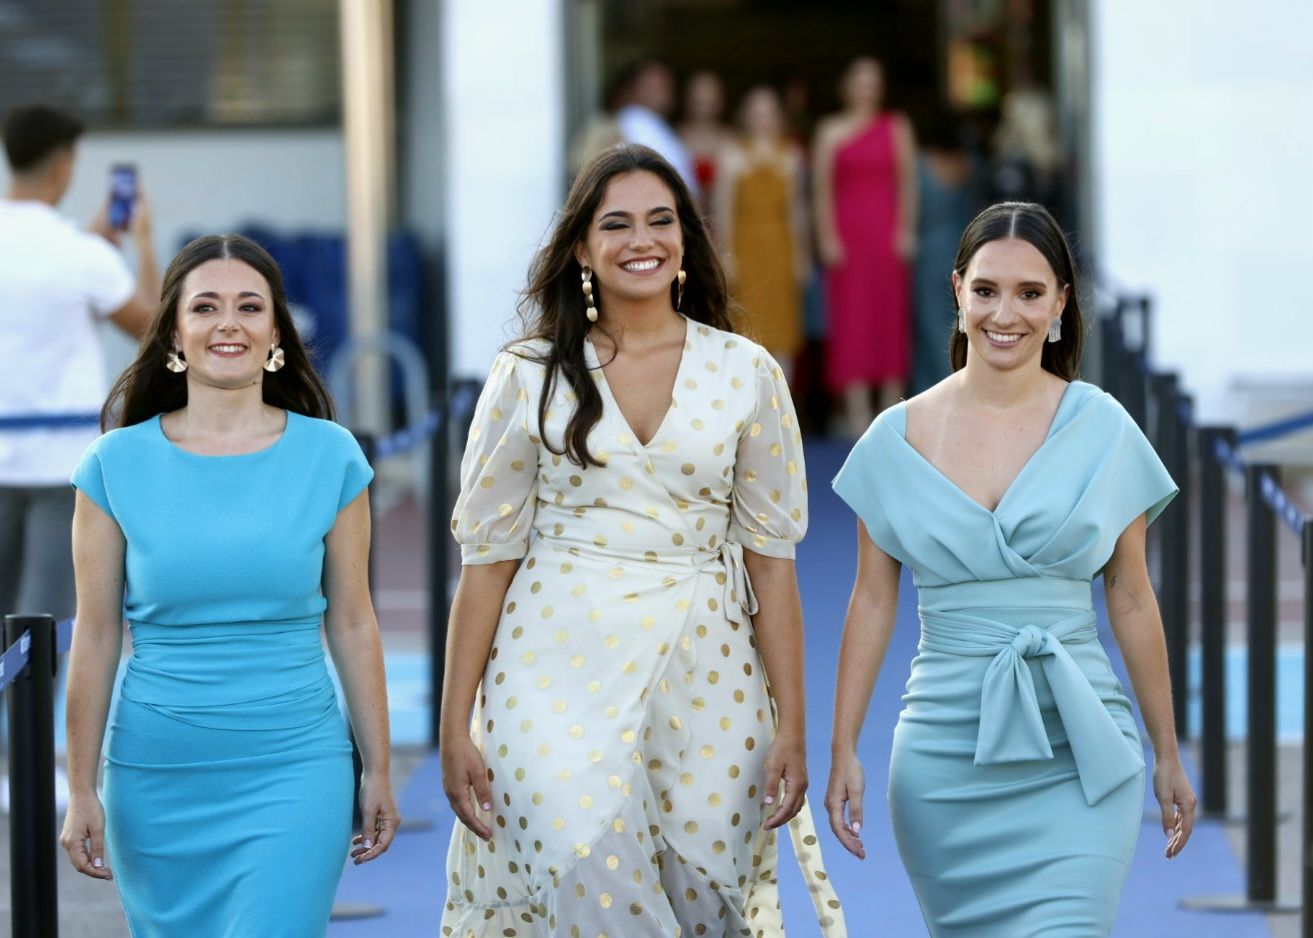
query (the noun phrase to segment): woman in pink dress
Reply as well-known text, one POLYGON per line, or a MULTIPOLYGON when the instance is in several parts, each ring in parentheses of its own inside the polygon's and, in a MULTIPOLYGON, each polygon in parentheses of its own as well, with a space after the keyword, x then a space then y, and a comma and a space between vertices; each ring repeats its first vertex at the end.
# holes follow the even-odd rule
POLYGON ((902 114, 881 110, 884 85, 882 65, 873 58, 859 58, 849 65, 841 81, 844 110, 823 120, 817 130, 815 147, 814 202, 819 253, 827 269, 827 302, 829 318, 828 384, 844 401, 847 433, 856 439, 873 418, 871 392, 878 389, 878 411, 890 406, 902 398, 910 364, 909 262, 913 254, 916 219, 915 145, 909 122, 902 114))

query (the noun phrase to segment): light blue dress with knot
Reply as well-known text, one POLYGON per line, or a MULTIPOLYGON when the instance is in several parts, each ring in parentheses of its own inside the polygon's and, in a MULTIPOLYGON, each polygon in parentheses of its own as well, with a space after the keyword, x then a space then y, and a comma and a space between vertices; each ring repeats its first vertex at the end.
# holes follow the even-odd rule
POLYGON ((1045 441, 1021 470, 993 512, 974 501, 907 443, 905 403, 882 413, 856 445, 832 485, 863 521, 876 546, 912 570, 918 592, 921 633, 893 743, 888 794, 896 842, 932 935, 959 938, 1081 938, 1108 935, 1137 838, 1143 803, 1144 759, 1131 704, 1098 640, 1090 589, 1129 523, 1143 514, 1152 522, 1176 493, 1176 487, 1140 430, 1117 402, 1094 386, 1078 381, 1067 386, 1045 441))
POLYGON ((107 434, 92 443, 72 481, 121 527, 126 543, 124 610, 134 643, 109 731, 104 788, 107 851, 133 938, 322 938, 349 846, 353 780, 351 750, 321 643, 325 539, 342 509, 367 486, 373 474, 351 434, 336 424, 288 412, 284 433, 273 445, 252 454, 207 457, 183 450, 164 437, 158 417, 107 434))

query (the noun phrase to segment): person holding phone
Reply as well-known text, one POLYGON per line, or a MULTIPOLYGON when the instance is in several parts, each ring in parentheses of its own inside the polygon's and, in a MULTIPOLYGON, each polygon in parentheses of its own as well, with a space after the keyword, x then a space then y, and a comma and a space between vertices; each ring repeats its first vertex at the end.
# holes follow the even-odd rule
POLYGON ((22 106, 9 111, 3 123, 3 140, 10 174, 6 195, 0 202, 0 400, 0 613, 35 612, 66 618, 74 611, 73 569, 69 544, 75 498, 66 481, 97 432, 90 424, 5 427, 4 417, 90 413, 99 409, 108 384, 97 322, 105 319, 132 336, 142 333, 160 293, 149 210, 133 179, 123 231, 110 227, 108 203, 93 223, 91 232, 78 229, 55 210, 70 186, 82 122, 70 114, 44 106, 22 106), (124 232, 135 241, 137 260, 135 275, 115 248, 124 232))

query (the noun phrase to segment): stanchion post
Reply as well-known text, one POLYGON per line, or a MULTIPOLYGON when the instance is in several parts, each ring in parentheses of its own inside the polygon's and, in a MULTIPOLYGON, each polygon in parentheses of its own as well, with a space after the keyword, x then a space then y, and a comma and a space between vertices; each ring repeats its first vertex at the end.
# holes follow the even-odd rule
MULTIPOLYGON (((1226 553, 1228 491, 1225 466, 1215 457, 1215 444, 1220 439, 1231 445, 1234 440, 1234 429, 1209 426, 1200 430, 1198 441, 1200 460, 1200 524, 1201 676, 1202 728, 1201 738, 1202 774, 1201 804, 1204 817, 1223 818, 1227 815, 1228 764, 1226 714, 1226 635, 1228 570, 1226 553)), ((1185 689, 1178 687, 1176 693, 1183 696, 1185 689)))
MULTIPOLYGON (((363 818, 359 797, 360 786, 363 773, 363 761, 354 732, 354 728, 348 719, 348 732, 352 750, 353 776, 352 825, 354 830, 362 830, 363 818)), ((376 569, 376 538, 373 532, 377 532, 379 520, 376 513, 376 488, 371 482, 367 497, 370 510, 371 532, 367 565, 369 586, 372 591, 377 586, 376 569)), ((356 431, 355 436, 367 461, 373 468, 377 453, 377 440, 372 434, 356 431)))
POLYGON ((29 662, 24 672, 8 686, 9 742, 11 919, 13 938, 57 938, 58 932, 54 728, 55 625, 51 616, 6 615, 4 627, 5 648, 29 636, 29 662))
POLYGON ((1124 403, 1124 373, 1126 364, 1125 341, 1121 326, 1121 321, 1126 300, 1119 296, 1111 314, 1103 316, 1100 321, 1101 333, 1101 342, 1102 384, 1105 391, 1124 403))
POLYGON ((1247 528, 1248 532, 1247 557, 1248 701, 1246 881, 1248 900, 1257 903, 1275 903, 1277 887, 1276 800, 1277 796, 1275 711, 1276 673, 1276 525, 1273 513, 1263 500, 1261 485, 1264 474, 1279 479, 1276 466, 1261 464, 1246 467, 1247 528))
POLYGON ((450 409, 451 398, 445 391, 440 404, 445 418, 430 444, 428 532, 429 624, 429 671, 430 675, 429 728, 429 742, 434 748, 438 745, 441 715, 447 623, 449 607, 448 585, 450 577, 449 555, 451 546, 449 521, 451 514, 449 469, 450 439, 454 415, 450 409))
POLYGON ((1172 593, 1172 605, 1177 617, 1176 627, 1169 633, 1174 642, 1169 647, 1169 670, 1171 683, 1176 692, 1173 696, 1174 716, 1178 737, 1184 739, 1190 736, 1188 701, 1188 662, 1191 615, 1189 582, 1190 570, 1192 494, 1194 462, 1191 457, 1190 425, 1182 412, 1190 413, 1193 403, 1189 394, 1179 393, 1179 380, 1175 385, 1178 392, 1168 396, 1165 402, 1171 413, 1170 426, 1173 439, 1172 449, 1175 462, 1173 475, 1179 489, 1175 504, 1173 537, 1162 545, 1165 557, 1170 557, 1170 576, 1166 581, 1166 589, 1172 593))
MULTIPOLYGON (((1122 403, 1142 430, 1148 430, 1147 407, 1148 384, 1150 379, 1146 371, 1141 372, 1141 362, 1147 370, 1150 320, 1149 299, 1142 298, 1135 304, 1138 310, 1137 341, 1134 348, 1127 340, 1127 365, 1123 379, 1125 395, 1122 403)), ((1123 314, 1122 328, 1123 338, 1128 335, 1123 314)), ((1124 311, 1129 312, 1130 306, 1129 302, 1124 311)))
POLYGON ((1304 938, 1313 938, 1313 872, 1313 812, 1310 808, 1313 796, 1313 741, 1308 739, 1309 728, 1313 726, 1313 656, 1310 652, 1313 648, 1313 518, 1306 518, 1303 525, 1302 538, 1302 557, 1304 580, 1304 720, 1306 739, 1303 747, 1303 820, 1301 862, 1302 902, 1301 917, 1301 933, 1304 938))

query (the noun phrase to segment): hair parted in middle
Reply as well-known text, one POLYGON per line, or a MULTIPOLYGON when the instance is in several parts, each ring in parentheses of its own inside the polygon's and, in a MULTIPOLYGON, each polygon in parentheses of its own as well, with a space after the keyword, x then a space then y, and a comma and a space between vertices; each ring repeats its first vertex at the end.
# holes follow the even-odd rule
MULTIPOLYGON (((544 445, 581 467, 601 464, 587 449, 587 437, 602 415, 602 397, 585 358, 584 342, 591 324, 587 319, 576 250, 584 242, 610 182, 618 176, 644 171, 656 175, 671 191, 683 241, 682 269, 688 274, 679 311, 689 319, 728 332, 744 333, 738 311, 731 301, 723 268, 692 194, 673 166, 653 149, 639 144, 622 144, 598 154, 583 167, 575 179, 547 242, 534 257, 518 308, 523 325, 521 338, 507 346, 513 353, 545 365, 546 375, 538 404, 538 424, 542 428, 559 370, 578 400, 569 418, 559 451, 543 434, 544 445), (540 357, 516 343, 537 339, 546 341, 548 348, 540 357)), ((672 309, 676 303, 678 284, 672 279, 670 291, 672 309)))

